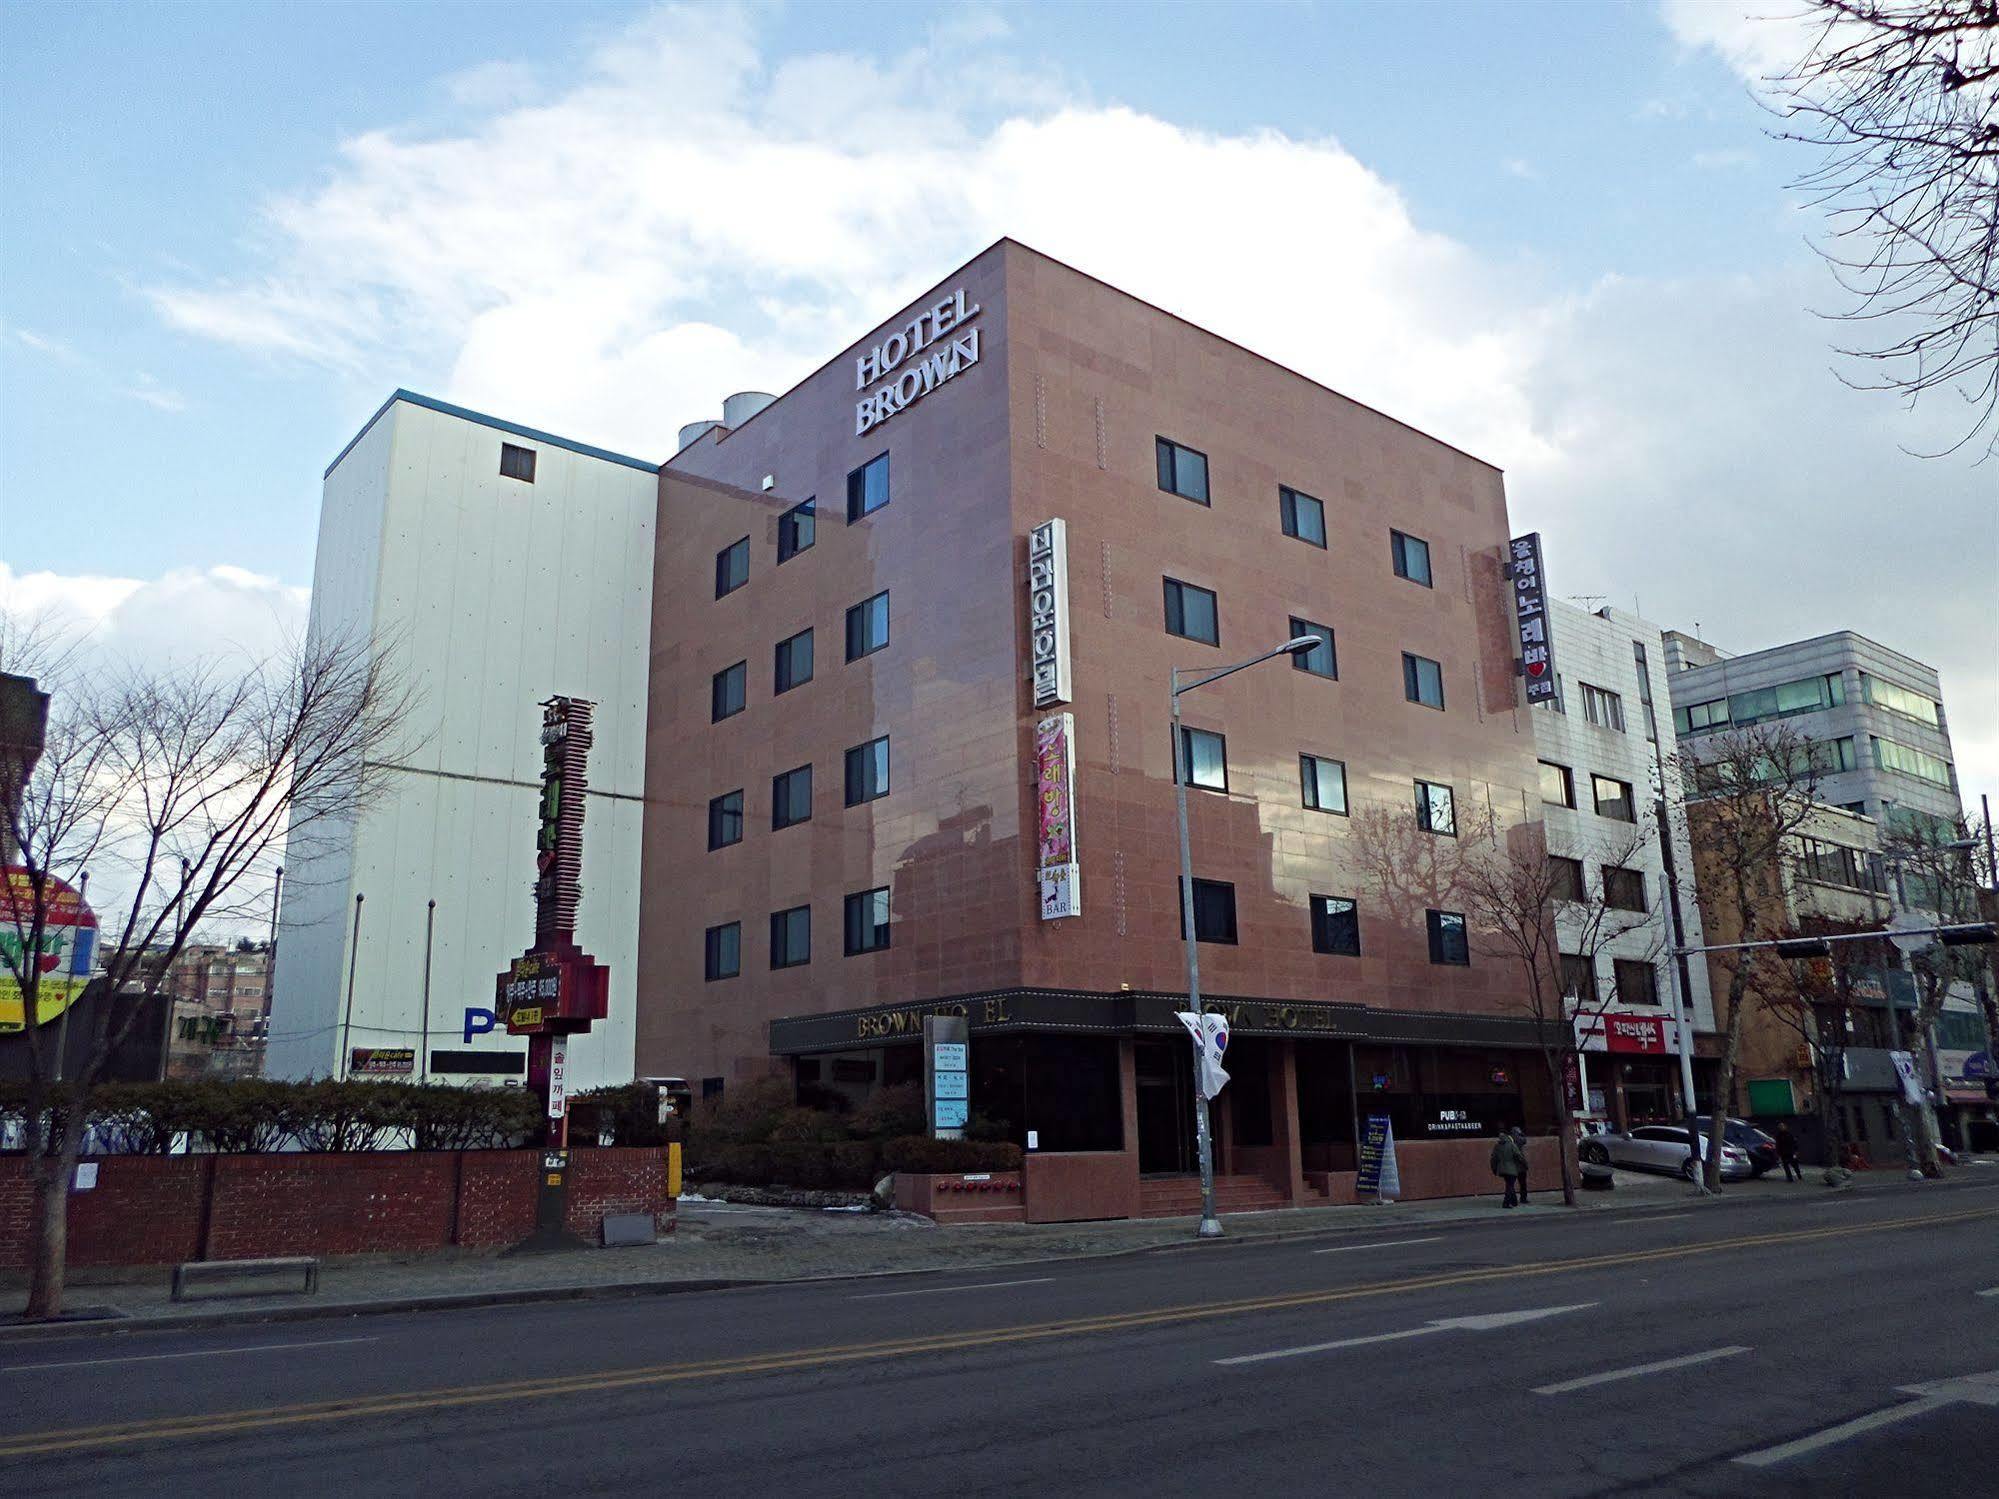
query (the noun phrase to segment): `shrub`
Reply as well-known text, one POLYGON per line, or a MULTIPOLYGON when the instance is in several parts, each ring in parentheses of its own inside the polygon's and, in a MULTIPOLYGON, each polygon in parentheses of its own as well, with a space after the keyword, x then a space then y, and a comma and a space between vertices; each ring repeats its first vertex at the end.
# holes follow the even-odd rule
POLYGON ((1009 1142, 932 1139, 918 1134, 888 1140, 881 1149, 880 1164, 883 1171, 917 1174, 1020 1170, 1025 1155, 1020 1147, 1009 1142))
POLYGON ((925 1128, 923 1084, 919 1081, 881 1088, 853 1110, 847 1121, 850 1132, 857 1139, 883 1140, 921 1133, 925 1128))
POLYGON ((690 1139, 734 1143, 764 1143, 781 1115, 795 1107, 794 1086, 789 1079, 772 1077, 727 1090, 716 1098, 698 1100, 692 1108, 689 1125, 690 1139))
POLYGON ((618 1146, 658 1147, 665 1139, 658 1115, 659 1096, 653 1085, 635 1082, 625 1085, 595 1089, 576 1095, 570 1102, 570 1131, 572 1143, 591 1145, 607 1132, 618 1146))

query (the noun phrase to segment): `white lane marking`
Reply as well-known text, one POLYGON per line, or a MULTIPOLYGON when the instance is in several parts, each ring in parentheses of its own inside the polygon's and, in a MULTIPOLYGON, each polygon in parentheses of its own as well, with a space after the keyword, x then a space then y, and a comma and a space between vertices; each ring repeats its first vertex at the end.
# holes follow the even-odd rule
POLYGON ((910 1290, 880 1293, 870 1293, 850 1297, 847 1299, 885 1299, 889 1298, 1021 1286, 1051 1282, 1055 1277, 1040 1277, 1036 1278, 998 1282, 923 1288, 910 1290))
POLYGON ((0 1367, 0 1373, 11 1373, 141 1362, 196 1358, 377 1342, 378 1337, 368 1336, 188 1351, 170 1353, 22 1364, 0 1367))
POLYGON ((1738 1355, 1751 1351, 1748 1346, 1734 1345, 1581 1377, 1534 1388, 1533 1393, 1546 1396, 1560 1394, 1621 1380, 1684 1367, 1738 1355))
POLYGON ((1380 1248, 1422 1244, 1438 1241, 1445 1236, 1429 1236, 1426 1237, 1345 1245, 1313 1250, 1313 1254, 1323 1254, 1380 1248))
POLYGON ((1976 1294, 1981 1297, 1992 1298, 1999 1298, 1999 1285, 1995 1287, 1977 1292, 1976 1294))
POLYGON ((1617 1224, 1634 1223, 1647 1223, 1691 1217, 1693 1213, 1689 1212, 1649 1213, 1641 1217, 1637 1216, 1628 1217, 1615 1220, 1617 1224))
POLYGON ((1215 1360, 1221 1366, 1245 1365, 1363 1345, 1427 1336, 1449 1331, 1490 1331, 1574 1311, 1592 1308, 1600 1303, 1579 1304, 1433 1320, 1419 1328, 1287 1348, 1215 1360))
POLYGON ((1734 1463, 1755 1467, 1768 1467, 1845 1440, 1871 1430, 1925 1414, 1954 1402, 1947 1396, 1933 1396, 1886 1408, 1780 1445, 1736 1457, 1734 1463))

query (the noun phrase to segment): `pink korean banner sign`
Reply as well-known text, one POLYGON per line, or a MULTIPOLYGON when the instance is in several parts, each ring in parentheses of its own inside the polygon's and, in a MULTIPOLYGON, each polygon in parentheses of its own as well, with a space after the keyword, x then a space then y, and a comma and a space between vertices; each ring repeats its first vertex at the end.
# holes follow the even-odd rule
POLYGON ((1035 736, 1037 848, 1037 872, 1042 920, 1080 916, 1080 878, 1076 855, 1074 817, 1074 727, 1071 713, 1046 716, 1037 724, 1035 736))

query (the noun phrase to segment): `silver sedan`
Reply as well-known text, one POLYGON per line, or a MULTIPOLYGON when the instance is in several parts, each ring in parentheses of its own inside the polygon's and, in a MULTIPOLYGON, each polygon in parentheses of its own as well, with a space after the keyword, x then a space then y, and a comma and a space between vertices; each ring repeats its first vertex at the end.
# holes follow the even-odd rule
MULTIPOLYGON (((1689 1135, 1685 1127, 1646 1125, 1625 1132, 1611 1131, 1588 1136, 1579 1144, 1579 1157, 1586 1162, 1676 1174, 1691 1181, 1694 1169, 1689 1158, 1689 1135)), ((1721 1175, 1724 1180, 1742 1180, 1755 1174, 1749 1152, 1724 1142, 1721 1154, 1721 1175)), ((1704 1163, 1709 1142, 1703 1133, 1695 1144, 1704 1163)))

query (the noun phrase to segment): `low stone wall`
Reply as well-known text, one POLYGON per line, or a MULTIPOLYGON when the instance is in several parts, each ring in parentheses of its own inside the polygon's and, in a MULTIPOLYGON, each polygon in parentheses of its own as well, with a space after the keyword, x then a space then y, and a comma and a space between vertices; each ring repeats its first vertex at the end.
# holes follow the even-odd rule
POLYGON ((1031 1222, 1067 1222, 1136 1217, 1140 1210, 1140 1193, 1135 1152, 1037 1153, 1027 1155, 1024 1162, 1026 1219, 1031 1222))
POLYGON ((982 1222, 1019 1222, 1024 1218, 1022 1173, 1018 1172, 895 1174, 895 1203, 900 1210, 928 1216, 940 1224, 982 1222))
MULTIPOLYGON (((69 1262, 76 1266, 166 1265, 192 1260, 502 1248, 524 1239, 534 1227, 540 1151, 539 1150, 96 1157, 97 1186, 69 1197, 69 1262)), ((656 1149, 602 1148, 571 1151, 567 1225, 588 1243, 598 1241, 606 1214, 646 1212, 670 1228, 673 1214, 662 1153, 656 1149)), ((26 1269, 33 1209, 26 1161, 19 1156, 0 1158, 0 1272, 26 1269)))

